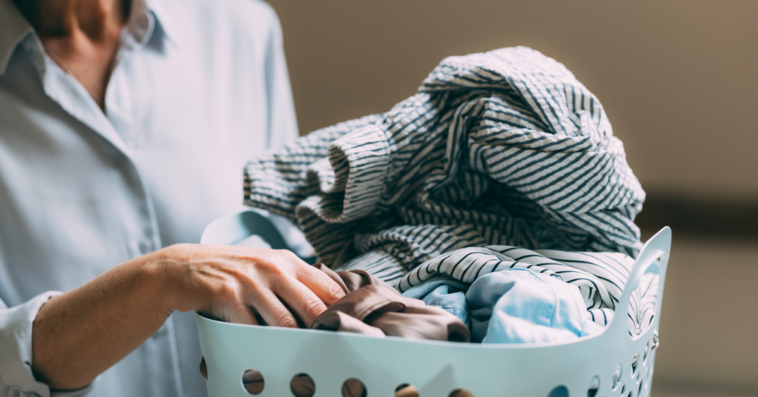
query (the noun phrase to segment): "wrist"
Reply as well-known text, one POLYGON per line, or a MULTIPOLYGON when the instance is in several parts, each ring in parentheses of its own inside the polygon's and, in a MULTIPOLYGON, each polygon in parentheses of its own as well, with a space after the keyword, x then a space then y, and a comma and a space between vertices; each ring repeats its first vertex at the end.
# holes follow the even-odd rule
POLYGON ((157 294, 156 299, 165 307, 169 314, 175 310, 185 312, 196 309, 192 298, 197 294, 192 292, 193 287, 191 265, 192 254, 193 244, 177 244, 159 250, 147 255, 146 271, 154 280, 153 284, 157 294))
POLYGON ((140 278, 147 289, 147 293, 152 299, 156 306, 165 310, 164 314, 167 318, 174 310, 178 310, 177 302, 182 302, 180 298, 176 296, 180 290, 176 286, 178 267, 175 259, 171 252, 171 248, 167 247, 140 257, 141 261, 139 265, 140 278))

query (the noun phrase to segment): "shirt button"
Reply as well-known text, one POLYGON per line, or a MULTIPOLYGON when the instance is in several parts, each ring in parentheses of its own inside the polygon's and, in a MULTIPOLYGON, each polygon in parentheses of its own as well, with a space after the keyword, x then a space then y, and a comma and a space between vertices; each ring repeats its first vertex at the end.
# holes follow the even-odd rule
POLYGON ((140 253, 144 255, 149 253, 153 251, 154 247, 152 241, 148 239, 142 239, 138 241, 138 246, 140 253))

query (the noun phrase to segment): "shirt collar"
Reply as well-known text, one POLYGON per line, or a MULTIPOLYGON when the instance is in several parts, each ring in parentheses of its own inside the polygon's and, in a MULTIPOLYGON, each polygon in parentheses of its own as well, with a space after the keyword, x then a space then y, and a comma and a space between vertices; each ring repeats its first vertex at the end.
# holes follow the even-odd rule
MULTIPOLYGON (((125 30, 135 42, 144 44, 148 42, 153 35, 159 34, 170 43, 175 44, 175 37, 168 13, 163 9, 159 1, 139 0, 133 0, 130 15, 125 30)), ((0 76, 4 75, 11 58, 16 48, 29 34, 34 34, 33 28, 11 0, 0 0, 0 76)))
POLYGON ((177 39, 175 26, 172 22, 170 12, 167 11, 161 1, 147 0, 143 0, 141 1, 137 0, 148 10, 153 14, 156 26, 160 29, 153 29, 156 31, 160 31, 165 39, 170 43, 175 45, 177 39))
POLYGON ((165 38, 168 43, 175 44, 175 38, 169 12, 162 8, 161 1, 141 0, 132 0, 131 10, 129 20, 125 29, 135 41, 144 45, 151 39, 153 34, 158 34, 165 38))
POLYGON ((33 29, 13 3, 9 0, 0 0, 0 76, 4 75, 7 66, 16 48, 28 34, 32 33, 33 29))

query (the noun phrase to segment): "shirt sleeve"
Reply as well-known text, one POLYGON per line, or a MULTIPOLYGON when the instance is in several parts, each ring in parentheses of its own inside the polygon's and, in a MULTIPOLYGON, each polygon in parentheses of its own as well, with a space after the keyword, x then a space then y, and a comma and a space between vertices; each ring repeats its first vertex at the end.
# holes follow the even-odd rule
POLYGON ((61 292, 46 292, 20 305, 9 308, 0 298, 0 397, 66 397, 83 396, 91 390, 95 382, 81 389, 70 391, 51 391, 48 385, 36 380, 32 372, 32 324, 39 310, 51 297, 59 295, 61 292))
POLYGON ((269 20, 270 32, 266 46, 266 51, 264 69, 266 74, 269 124, 268 139, 268 149, 280 147, 294 140, 299 136, 297 122, 286 61, 284 53, 281 27, 275 11, 269 6, 265 5, 269 12, 269 20))

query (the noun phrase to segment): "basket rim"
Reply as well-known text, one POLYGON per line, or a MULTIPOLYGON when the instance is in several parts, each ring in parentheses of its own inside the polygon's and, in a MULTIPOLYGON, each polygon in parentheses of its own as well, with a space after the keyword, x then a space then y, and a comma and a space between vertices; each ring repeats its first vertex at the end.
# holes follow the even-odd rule
MULTIPOLYGON (((594 340, 608 335, 610 327, 606 327, 599 333, 574 339, 568 341, 556 342, 516 343, 507 344, 503 343, 491 344, 455 342, 423 339, 412 339, 396 336, 386 336, 382 338, 364 334, 299 328, 291 328, 231 323, 210 318, 200 313, 196 313, 198 323, 205 322, 215 327, 247 329, 260 333, 277 333, 306 334, 310 335, 319 334, 337 338, 355 338, 377 340, 386 340, 386 343, 418 344, 436 346, 443 346, 447 348, 462 349, 499 349, 503 350, 518 349, 540 349, 553 348, 586 343, 590 343, 594 340)), ((658 318, 641 335, 629 336, 630 343, 642 339, 648 339, 658 327, 658 318)))

